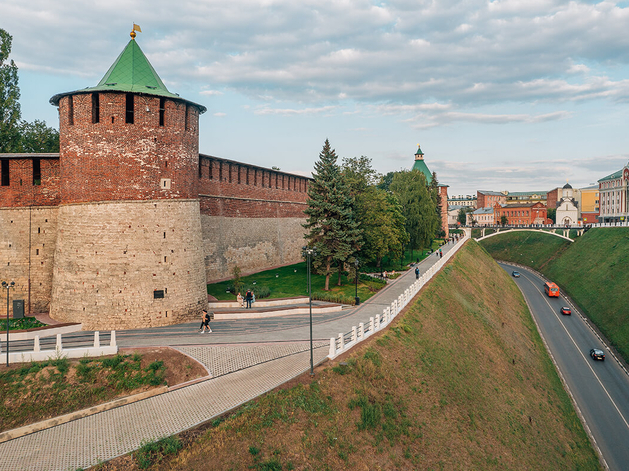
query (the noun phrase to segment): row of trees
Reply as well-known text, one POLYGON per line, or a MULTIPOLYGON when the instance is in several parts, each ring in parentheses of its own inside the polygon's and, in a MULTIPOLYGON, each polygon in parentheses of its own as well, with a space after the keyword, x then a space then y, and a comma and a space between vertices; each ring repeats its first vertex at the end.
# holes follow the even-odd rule
POLYGON ((37 120, 31 123, 21 119, 20 92, 18 81, 18 68, 14 61, 8 59, 12 44, 12 36, 0 27, 0 153, 43 152, 59 152, 59 134, 56 129, 47 127, 45 122, 37 120))
POLYGON ((371 159, 365 157, 344 159, 341 165, 337 164, 338 157, 326 139, 313 173, 313 181, 308 190, 308 207, 305 211, 307 218, 304 228, 308 231, 306 236, 309 246, 317 249, 313 264, 316 271, 326 276, 324 290, 329 290, 330 277, 335 270, 338 275, 338 284, 341 285, 341 274, 347 265, 352 266, 357 259, 362 263, 375 261, 378 267, 386 256, 397 258, 402 257, 405 247, 420 249, 429 245, 440 229, 438 182, 435 174, 429 184, 422 173, 417 171, 400 171, 381 176, 371 166, 371 159))

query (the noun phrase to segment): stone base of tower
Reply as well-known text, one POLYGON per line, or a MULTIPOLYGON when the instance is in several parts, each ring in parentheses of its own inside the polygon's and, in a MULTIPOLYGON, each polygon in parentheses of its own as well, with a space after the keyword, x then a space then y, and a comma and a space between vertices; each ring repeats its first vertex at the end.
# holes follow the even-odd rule
POLYGON ((123 329, 158 326, 179 323, 200 318, 201 310, 207 306, 207 297, 199 203, 198 200, 152 200, 91 203, 62 205, 58 210, 58 229, 54 260, 50 314, 53 319, 65 322, 81 322, 84 329, 96 330, 123 329))

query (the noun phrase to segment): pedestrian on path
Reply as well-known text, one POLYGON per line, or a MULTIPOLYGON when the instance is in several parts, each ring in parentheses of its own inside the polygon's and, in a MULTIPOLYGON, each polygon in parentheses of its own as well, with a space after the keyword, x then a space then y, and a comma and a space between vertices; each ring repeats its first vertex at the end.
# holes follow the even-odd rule
POLYGON ((237 297, 237 301, 239 305, 241 308, 244 307, 244 300, 240 292, 238 292, 237 297))
POLYGON ((212 333, 212 331, 209 324, 211 319, 213 318, 213 312, 211 316, 205 308, 202 312, 202 321, 200 329, 201 334, 205 333, 206 329, 210 333, 212 333))
POLYGON ((251 290, 247 290, 245 297, 246 304, 246 308, 251 310, 251 306, 253 297, 251 290))
POLYGON ((420 271, 418 267, 416 267, 415 270, 416 279, 419 279, 420 271))
POLYGON ((443 256, 442 251, 443 250, 439 249, 439 257, 442 258, 443 256))

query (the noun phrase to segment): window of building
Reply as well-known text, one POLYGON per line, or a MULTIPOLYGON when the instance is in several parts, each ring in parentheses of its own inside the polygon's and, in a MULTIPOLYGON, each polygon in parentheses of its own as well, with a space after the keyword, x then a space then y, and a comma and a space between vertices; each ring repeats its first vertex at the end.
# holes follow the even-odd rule
POLYGON ((41 183, 41 160, 38 158, 34 158, 32 162, 33 172, 33 185, 40 185, 41 183))
POLYGON ((99 94, 100 93, 92 93, 92 123, 94 124, 99 123, 100 119, 99 95, 99 94))
POLYGON ((185 109, 184 126, 184 130, 188 131, 188 118, 189 108, 187 104, 186 103, 185 109))
POLYGON ((209 171, 209 179, 213 179, 213 162, 211 159, 209 162, 209 167, 208 165, 209 171))
POLYGON ((1 162, 1 179, 0 177, 1 182, 1 186, 9 186, 10 184, 9 171, 9 162, 11 162, 7 159, 2 159, 1 162))
POLYGON ((164 126, 165 120, 165 98, 160 98, 159 109, 159 126, 164 126))
POLYGON ((131 93, 127 93, 126 96, 126 109, 125 122, 128 124, 133 124, 134 122, 134 95, 131 93))

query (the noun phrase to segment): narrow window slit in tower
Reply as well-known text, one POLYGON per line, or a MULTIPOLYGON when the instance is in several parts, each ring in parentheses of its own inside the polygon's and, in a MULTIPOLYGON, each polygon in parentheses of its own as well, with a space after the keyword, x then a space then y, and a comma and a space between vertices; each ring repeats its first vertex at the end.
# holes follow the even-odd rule
POLYGON ((92 96, 92 123, 94 124, 99 123, 100 119, 99 97, 99 93, 93 93, 92 96))
POLYGON ((134 95, 131 93, 127 93, 126 96, 126 123, 129 124, 133 124, 134 122, 134 95))
POLYGON ((165 98, 160 98, 159 117, 159 124, 160 126, 164 126, 165 118, 165 98))
POLYGON ((71 94, 68 98, 68 124, 70 125, 74 125, 74 114, 73 97, 71 94))
POLYGON ((188 114, 189 108, 187 104, 186 103, 185 109, 184 130, 187 131, 188 129, 188 114))

